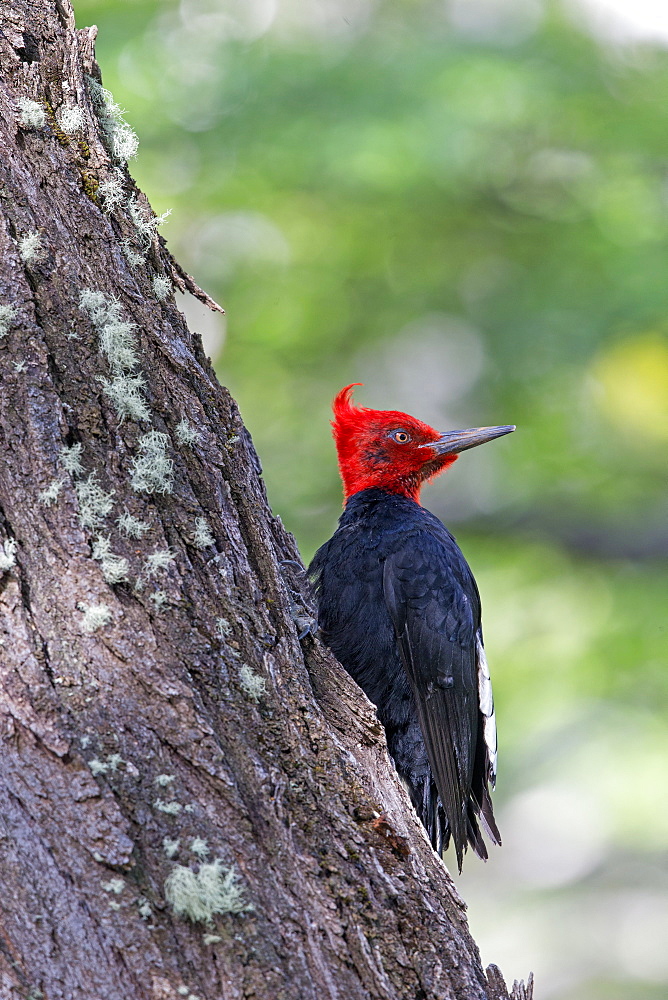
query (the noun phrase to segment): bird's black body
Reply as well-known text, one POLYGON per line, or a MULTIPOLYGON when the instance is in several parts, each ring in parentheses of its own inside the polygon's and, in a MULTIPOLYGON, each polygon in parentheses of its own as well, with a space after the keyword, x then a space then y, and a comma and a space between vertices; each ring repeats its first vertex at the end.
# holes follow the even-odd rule
POLYGON ((434 846, 440 852, 453 837, 460 869, 467 843, 484 859, 487 855, 478 820, 493 841, 500 844, 487 784, 494 782, 496 757, 492 698, 482 645, 480 599, 474 578, 456 542, 441 521, 410 498, 371 487, 349 497, 335 534, 317 551, 309 570, 316 588, 319 624, 325 641, 374 704, 387 733, 388 748, 434 846))

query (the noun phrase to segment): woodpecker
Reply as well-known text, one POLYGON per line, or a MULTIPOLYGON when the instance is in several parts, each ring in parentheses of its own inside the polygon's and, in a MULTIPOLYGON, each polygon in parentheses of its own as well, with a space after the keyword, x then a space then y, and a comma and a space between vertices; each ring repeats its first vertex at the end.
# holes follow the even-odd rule
POLYGON ((460 873, 468 844, 482 860, 488 857, 480 826, 492 843, 501 844, 488 788, 495 786, 497 749, 492 689, 483 646, 480 598, 474 577, 454 538, 438 518, 420 505, 420 487, 454 463, 459 453, 516 430, 511 424, 440 433, 407 413, 354 406, 351 398, 356 383, 343 388, 334 400, 332 425, 344 491, 344 510, 334 535, 317 551, 308 570, 317 599, 319 629, 327 645, 373 703, 386 733, 389 752, 435 850, 442 855, 452 837, 460 873))

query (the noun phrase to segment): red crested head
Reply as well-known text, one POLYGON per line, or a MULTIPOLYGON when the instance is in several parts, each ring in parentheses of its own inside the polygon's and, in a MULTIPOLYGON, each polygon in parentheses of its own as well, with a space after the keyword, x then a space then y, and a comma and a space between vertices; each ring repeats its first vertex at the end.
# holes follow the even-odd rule
POLYGON ((362 383, 354 383, 340 390, 333 403, 334 418, 332 426, 346 499, 359 491, 373 487, 406 496, 418 502, 422 485, 444 470, 456 460, 459 452, 515 430, 514 426, 479 428, 442 434, 423 422, 400 411, 386 411, 354 406, 352 402, 353 388, 362 383))

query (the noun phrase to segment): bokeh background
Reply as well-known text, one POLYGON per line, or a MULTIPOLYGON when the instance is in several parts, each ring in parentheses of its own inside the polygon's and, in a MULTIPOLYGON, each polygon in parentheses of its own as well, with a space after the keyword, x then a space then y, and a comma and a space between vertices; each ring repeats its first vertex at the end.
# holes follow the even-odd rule
POLYGON ((514 422, 518 433, 466 455, 425 494, 425 502, 454 529, 480 583, 500 724, 500 774, 496 802, 505 843, 485 866, 470 857, 459 885, 484 962, 496 961, 511 979, 535 971, 540 1000, 665 1000, 668 994, 668 727, 666 452, 668 415, 668 4, 634 0, 74 0, 79 25, 99 24, 98 56, 105 80, 142 140, 132 171, 158 213, 174 210, 164 233, 180 260, 227 310, 225 321, 185 304, 255 438, 273 507, 297 537, 305 560, 332 531, 340 510, 340 488, 328 423, 330 398, 346 382, 365 382, 356 399, 366 405, 407 410, 441 428, 514 422))

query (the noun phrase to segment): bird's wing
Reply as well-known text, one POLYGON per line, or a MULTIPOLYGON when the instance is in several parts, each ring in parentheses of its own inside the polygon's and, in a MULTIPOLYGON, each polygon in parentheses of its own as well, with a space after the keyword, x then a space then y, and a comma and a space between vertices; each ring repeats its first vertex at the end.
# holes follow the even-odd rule
POLYGON ((480 624, 480 602, 475 582, 465 561, 451 535, 422 531, 416 536, 413 532, 385 561, 383 579, 384 597, 396 634, 403 663, 411 684, 430 765, 455 846, 460 869, 467 840, 486 858, 486 852, 475 819, 483 804, 471 802, 474 770, 485 768, 485 794, 490 762, 484 748, 481 703, 486 698, 485 710, 490 708, 491 688, 480 684, 478 651, 480 624))

